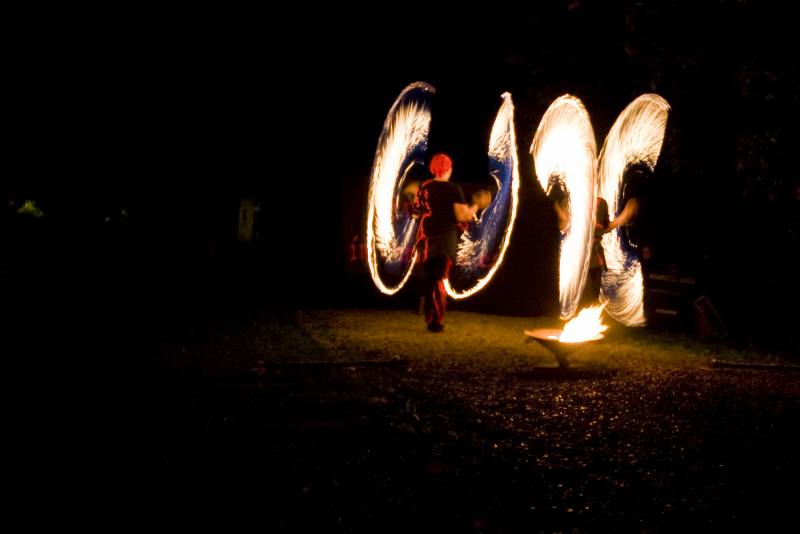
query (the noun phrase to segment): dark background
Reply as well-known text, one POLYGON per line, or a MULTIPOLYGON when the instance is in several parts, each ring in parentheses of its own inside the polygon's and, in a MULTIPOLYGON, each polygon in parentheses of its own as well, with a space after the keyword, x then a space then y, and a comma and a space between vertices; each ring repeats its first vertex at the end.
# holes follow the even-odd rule
POLYGON ((643 231, 654 250, 654 268, 697 278, 699 293, 708 295, 737 341, 796 348, 792 312, 781 311, 797 296, 798 179, 790 158, 799 141, 794 119, 800 99, 796 55, 788 8, 766 2, 716 0, 701 2, 596 2, 573 0, 502 10, 502 6, 434 10, 413 4, 382 13, 363 7, 302 7, 260 12, 211 11, 45 12, 20 14, 7 56, 7 171, 3 180, 2 279, 6 312, 36 336, 45 325, 63 325, 72 337, 100 337, 110 347, 128 346, 127 340, 166 339, 187 327, 257 309, 278 310, 307 306, 405 306, 414 303, 411 289, 394 300, 383 298, 346 264, 346 245, 362 229, 370 169, 385 114, 408 83, 424 80, 436 87, 430 148, 453 154, 456 182, 485 180, 487 139, 503 91, 514 95, 522 184, 520 215, 509 254, 498 279, 482 294, 457 308, 512 314, 554 313, 556 230, 552 216, 533 177, 528 148, 540 119, 552 100, 567 92, 582 98, 591 116, 599 148, 616 116, 636 95, 656 91, 672 105, 663 152, 653 179, 643 231), (258 239, 248 246, 237 241, 238 201, 248 196, 261 202, 258 239), (15 210, 29 197, 46 213, 41 219, 15 215, 15 210))

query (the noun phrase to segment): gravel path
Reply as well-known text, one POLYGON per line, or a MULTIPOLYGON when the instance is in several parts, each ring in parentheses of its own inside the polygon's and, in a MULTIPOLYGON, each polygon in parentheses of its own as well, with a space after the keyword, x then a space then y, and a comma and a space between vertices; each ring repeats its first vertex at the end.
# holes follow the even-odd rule
POLYGON ((787 362, 779 356, 740 351, 678 335, 614 328, 600 344, 585 348, 571 357, 572 369, 560 370, 551 354, 536 343, 525 343, 522 329, 552 325, 547 319, 513 318, 451 312, 444 334, 427 334, 419 316, 404 311, 349 311, 302 312, 280 321, 255 322, 212 338, 165 348, 177 371, 161 384, 155 429, 145 447, 154 455, 147 472, 156 475, 155 495, 183 495, 186 507, 213 501, 215 507, 251 505, 244 516, 257 511, 265 524, 283 530, 402 532, 425 528, 454 532, 753 531, 790 524, 798 474, 796 425, 800 418, 800 373, 788 370, 711 367, 712 358, 741 362, 787 362))

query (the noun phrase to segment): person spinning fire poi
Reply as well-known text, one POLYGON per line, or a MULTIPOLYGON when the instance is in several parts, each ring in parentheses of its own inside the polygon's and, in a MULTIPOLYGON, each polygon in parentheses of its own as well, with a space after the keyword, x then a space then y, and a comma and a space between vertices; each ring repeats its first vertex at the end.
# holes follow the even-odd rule
POLYGON ((585 288, 582 296, 581 303, 582 307, 596 305, 599 300, 602 276, 602 272, 606 267, 605 257, 602 245, 602 235, 607 232, 609 221, 608 203, 601 197, 597 197, 595 209, 596 211, 594 232, 593 232, 590 262, 585 288))
POLYGON ((447 298, 444 282, 456 257, 458 241, 458 224, 470 222, 478 211, 487 207, 491 201, 491 194, 484 190, 473 197, 474 203, 467 205, 463 192, 458 185, 449 182, 452 175, 452 159, 444 153, 438 153, 431 158, 429 169, 434 178, 423 182, 418 190, 414 206, 415 213, 421 217, 417 242, 423 264, 423 291, 425 318, 428 330, 432 332, 443 332, 447 298))
MULTIPOLYGON (((640 216, 642 206, 640 200, 643 195, 645 182, 647 177, 642 164, 636 164, 630 166, 625 172, 624 188, 622 202, 623 208, 615 218, 606 226, 605 233, 610 232, 615 229, 629 226, 635 224, 636 219, 640 216)), ((630 240, 638 243, 638 232, 633 229, 630 240)))
POLYGON ((564 184, 563 178, 557 175, 552 175, 549 180, 549 186, 546 194, 548 198, 552 203, 557 219, 558 228, 562 239, 569 230, 570 222, 570 212, 569 195, 564 184))
MULTIPOLYGON (((647 243, 641 224, 642 217, 648 204, 648 182, 652 173, 644 163, 635 163, 628 166, 624 171, 622 191, 617 203, 621 208, 615 218, 609 222, 604 231, 605 234, 617 229, 620 244, 630 257, 640 262, 644 278, 646 282, 652 259, 652 249, 647 243)), ((643 291, 643 299, 647 310, 649 292, 643 291)))

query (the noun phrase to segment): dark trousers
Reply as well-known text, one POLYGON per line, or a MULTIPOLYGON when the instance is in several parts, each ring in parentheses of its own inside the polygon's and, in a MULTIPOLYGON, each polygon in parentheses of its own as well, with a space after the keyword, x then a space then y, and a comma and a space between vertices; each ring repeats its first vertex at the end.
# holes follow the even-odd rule
POLYGON ((594 306, 598 304, 599 300, 601 285, 602 267, 589 268, 589 270, 584 290, 580 303, 580 307, 594 306))
POLYGON ((424 307, 426 321, 429 325, 433 324, 439 326, 444 324, 444 317, 446 309, 447 297, 444 285, 444 279, 447 277, 453 262, 451 258, 447 256, 430 256, 424 261, 423 272, 423 285, 424 307))

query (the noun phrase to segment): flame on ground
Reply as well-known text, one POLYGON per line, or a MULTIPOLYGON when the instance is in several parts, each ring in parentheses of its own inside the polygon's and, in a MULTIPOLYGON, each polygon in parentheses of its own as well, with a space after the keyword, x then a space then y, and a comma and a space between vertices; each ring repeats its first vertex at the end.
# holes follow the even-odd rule
POLYGON ((558 339, 562 342, 577 342, 598 339, 603 337, 602 333, 609 328, 601 322, 601 317, 605 304, 599 305, 582 309, 577 316, 567 323, 558 339))

